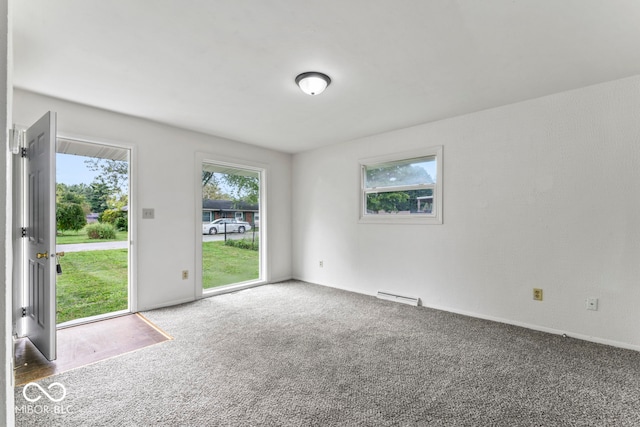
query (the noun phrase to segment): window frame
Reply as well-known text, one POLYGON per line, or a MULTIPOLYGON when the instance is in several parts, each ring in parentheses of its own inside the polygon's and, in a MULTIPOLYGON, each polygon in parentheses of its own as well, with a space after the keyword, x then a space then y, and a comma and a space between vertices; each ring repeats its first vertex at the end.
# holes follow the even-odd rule
POLYGON ((359 223, 370 224, 443 224, 443 146, 434 146, 417 150, 359 159, 360 183, 358 200, 359 206, 359 223), (436 171, 435 184, 411 185, 377 188, 366 188, 366 169, 387 163, 405 161, 429 157, 434 157, 436 161, 436 171), (422 214, 418 213, 410 214, 368 214, 366 209, 367 195, 373 193, 407 191, 425 189, 433 188, 433 198, 434 208, 430 214, 422 214))
POLYGON ((269 283, 271 276, 269 248, 269 209, 268 196, 271 170, 269 164, 224 156, 219 154, 208 152, 196 152, 194 164, 194 212, 195 224, 199 224, 198 220, 201 216, 203 191, 202 190, 202 170, 205 165, 249 171, 257 174, 260 180, 259 203, 259 211, 262 217, 263 225, 257 232, 260 240, 259 261, 259 277, 253 280, 204 289, 203 282, 202 235, 202 227, 194 227, 195 251, 194 298, 198 299, 241 290, 269 283))

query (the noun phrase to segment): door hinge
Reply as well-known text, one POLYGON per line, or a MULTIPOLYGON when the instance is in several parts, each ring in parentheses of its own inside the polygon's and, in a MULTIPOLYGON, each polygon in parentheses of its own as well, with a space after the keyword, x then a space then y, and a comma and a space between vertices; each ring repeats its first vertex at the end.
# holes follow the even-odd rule
POLYGON ((22 307, 21 311, 22 315, 22 317, 26 317, 27 315, 27 309, 26 307, 22 307))
POLYGON ((21 230, 21 237, 27 237, 27 231, 26 227, 22 227, 21 230))
POLYGON ((22 158, 27 158, 28 154, 27 153, 27 148, 23 147, 20 150, 20 154, 22 158))

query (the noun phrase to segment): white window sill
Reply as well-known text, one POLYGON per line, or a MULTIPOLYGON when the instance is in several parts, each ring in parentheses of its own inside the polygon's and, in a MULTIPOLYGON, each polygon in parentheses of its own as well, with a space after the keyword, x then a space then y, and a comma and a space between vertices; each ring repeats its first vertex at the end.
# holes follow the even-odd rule
POLYGON ((442 224, 442 219, 435 216, 400 214, 380 214, 376 215, 371 215, 361 216, 359 220, 359 224, 404 224, 427 225, 438 225, 442 224))

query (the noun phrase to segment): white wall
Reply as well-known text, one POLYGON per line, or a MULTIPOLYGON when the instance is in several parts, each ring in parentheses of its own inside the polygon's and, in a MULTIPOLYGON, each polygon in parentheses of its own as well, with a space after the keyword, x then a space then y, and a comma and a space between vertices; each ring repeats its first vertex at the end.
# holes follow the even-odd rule
POLYGON ((291 229, 290 224, 291 190, 290 183, 291 155, 276 152, 233 141, 188 131, 137 118, 105 111, 16 89, 14 96, 14 122, 23 125, 30 125, 49 109, 58 113, 58 134, 85 138, 96 141, 118 142, 135 148, 134 169, 134 185, 137 192, 137 235, 133 246, 137 253, 138 310, 143 310, 193 300, 195 293, 195 255, 197 240, 201 237, 195 234, 200 224, 196 224, 196 185, 194 167, 197 152, 211 153, 210 158, 231 158, 252 163, 266 164, 268 188, 267 198, 268 264, 268 282, 291 278, 291 229), (155 220, 141 220, 141 208, 155 208, 155 220), (181 272, 186 269, 191 272, 188 280, 182 280, 181 272))
POLYGON ((382 289, 420 297, 425 305, 570 335, 640 350, 640 143, 640 77, 634 77, 379 135, 296 155, 293 160, 293 277, 316 283, 372 294, 382 289), (358 159, 436 145, 444 145, 444 225, 384 225, 358 224, 359 182, 358 159), (585 298, 599 297, 599 311, 586 311, 585 298), (544 302, 532 300, 532 287, 544 288, 544 302))
POLYGON ((0 247, 0 275, 3 279, 4 284, 0 293, 0 338, 4 344, 0 353, 0 365, 2 369, 0 384, 0 425, 10 426, 14 424, 13 369, 13 348, 11 334, 11 325, 12 289, 11 282, 12 268, 11 233, 12 225, 10 220, 12 207, 10 186, 11 180, 11 156, 8 151, 7 131, 12 122, 11 117, 12 58, 11 51, 10 10, 7 0, 0 0, 0 128, 2 133, 0 151, 0 207, 0 235, 0 239, 3 243, 0 247))

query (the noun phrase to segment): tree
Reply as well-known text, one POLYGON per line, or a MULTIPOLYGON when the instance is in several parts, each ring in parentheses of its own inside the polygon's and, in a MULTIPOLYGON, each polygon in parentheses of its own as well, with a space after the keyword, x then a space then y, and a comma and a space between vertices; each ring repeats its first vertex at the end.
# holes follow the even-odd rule
POLYGON ((250 203, 259 203, 259 181, 258 177, 233 174, 222 174, 222 178, 227 186, 231 188, 235 199, 244 201, 250 203))
POLYGON ((56 204, 56 216, 57 230, 61 232, 69 230, 77 231, 83 228, 86 224, 86 217, 81 205, 77 203, 71 203, 65 202, 56 204))
POLYGON ((113 225, 117 230, 122 231, 128 231, 128 212, 118 209, 107 209, 100 215, 99 220, 102 223, 108 223, 113 225))
POLYGON ((376 212, 380 211, 391 212, 410 210, 410 197, 408 192, 390 192, 386 193, 369 194, 367 198, 367 209, 376 212))
POLYGON ((202 173, 202 184, 203 188, 211 183, 213 185, 217 185, 217 183, 215 177, 215 173, 213 172, 203 170, 202 173))
POLYGON ((380 167, 367 168, 366 175, 367 183, 367 187, 371 188, 380 187, 387 187, 391 185, 403 185, 426 184, 431 184, 435 182, 424 168, 411 164, 401 164, 399 165, 392 165, 380 167))
POLYGON ((99 184, 106 185, 112 195, 117 195, 116 198, 127 193, 129 167, 127 161, 104 159, 88 159, 84 162, 90 170, 100 173, 94 180, 94 183, 99 184))
POLYGON ((216 200, 223 200, 231 198, 231 196, 222 191, 219 184, 214 172, 203 171, 202 172, 202 195, 203 199, 216 200))
POLYGON ((108 186, 104 183, 94 182, 88 187, 90 188, 89 193, 87 200, 91 208, 91 211, 95 213, 100 213, 109 208, 109 200, 111 193, 108 186))
POLYGON ((83 184, 67 185, 63 183, 58 183, 56 186, 56 204, 71 203, 80 205, 84 213, 86 214, 90 213, 91 209, 90 205, 87 200, 86 195, 87 186, 83 184))
POLYGON ((428 189, 422 189, 416 190, 408 189, 412 186, 424 184, 433 184, 434 180, 420 162, 410 161, 413 163, 402 162, 404 163, 382 165, 366 168, 366 187, 372 189, 382 189, 393 190, 393 187, 405 187, 396 191, 382 191, 378 193, 370 193, 367 197, 367 209, 374 212, 383 211, 388 212, 409 211, 413 211, 417 210, 417 204, 416 197, 431 195, 432 191, 428 189))
POLYGON ((212 199, 231 199, 237 201, 244 201, 250 203, 258 203, 259 199, 259 178, 256 176, 246 176, 238 174, 202 171, 203 198, 212 199))
POLYGON ((224 200, 232 198, 229 194, 225 193, 216 186, 210 184, 203 187, 202 192, 202 196, 204 199, 215 200, 224 200))

